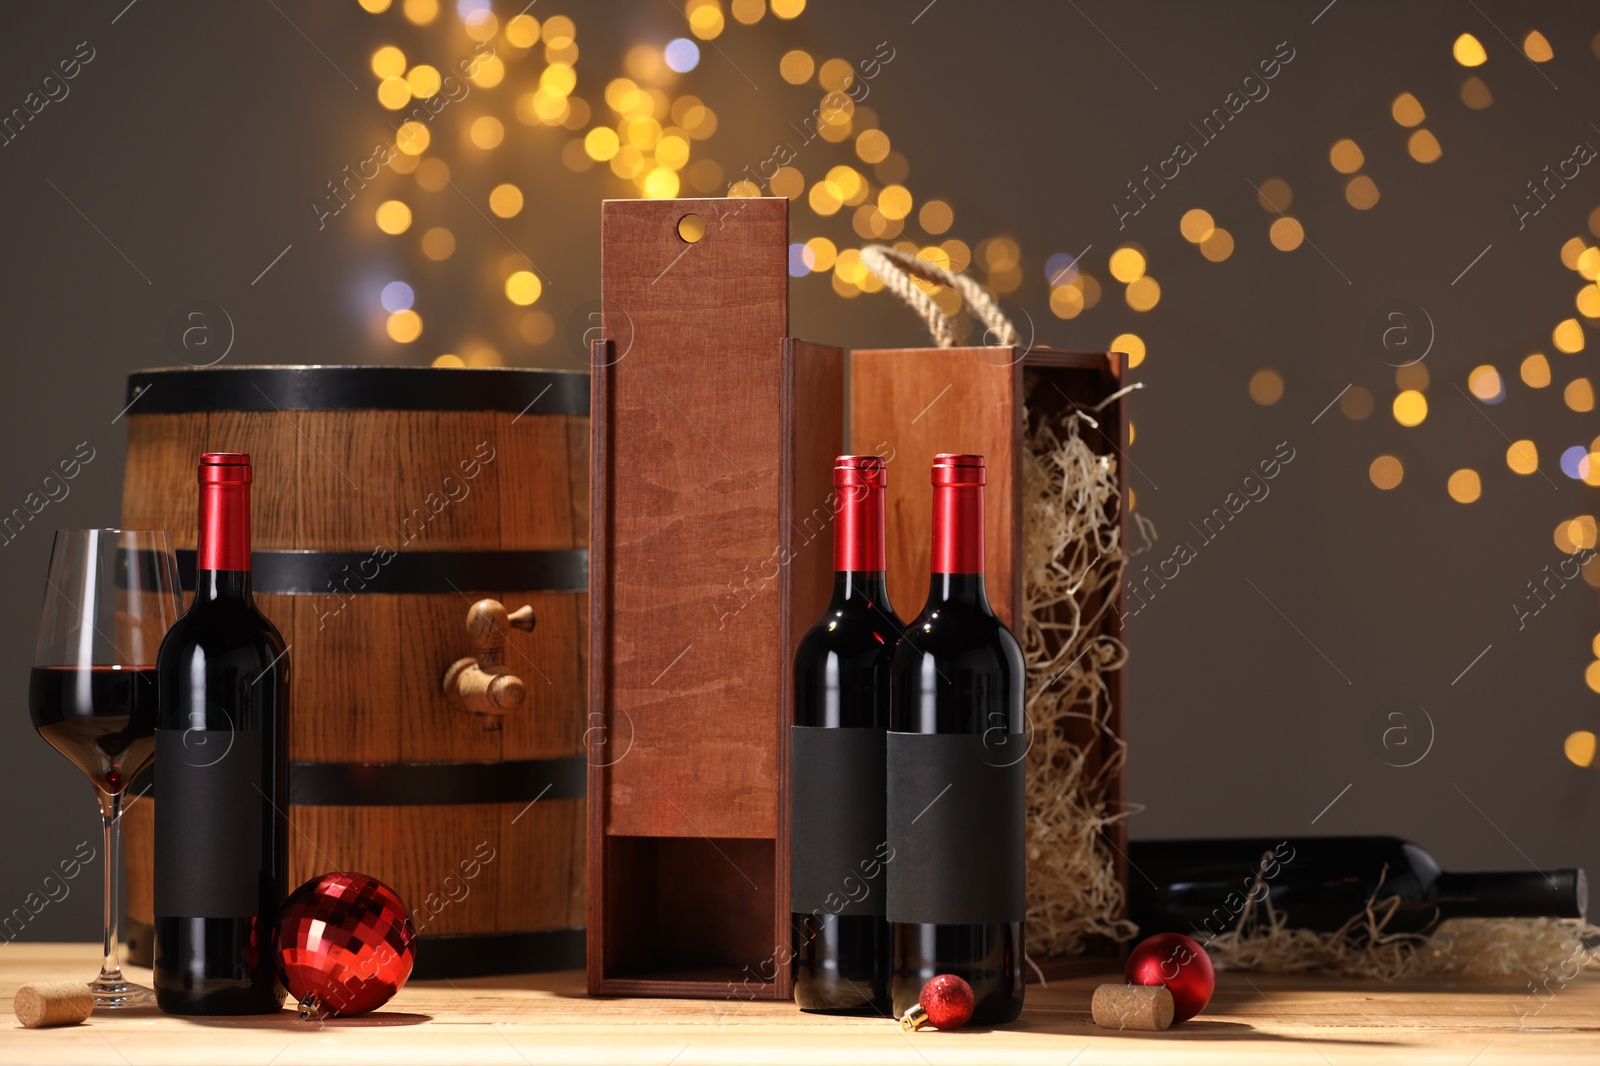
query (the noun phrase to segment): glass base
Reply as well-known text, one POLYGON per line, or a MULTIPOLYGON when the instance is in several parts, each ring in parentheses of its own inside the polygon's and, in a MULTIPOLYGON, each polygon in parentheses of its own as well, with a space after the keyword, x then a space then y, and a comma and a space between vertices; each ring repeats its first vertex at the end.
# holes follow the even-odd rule
POLYGON ((103 975, 88 985, 94 1000, 95 1011, 152 1008, 156 1007, 156 998, 153 989, 124 980, 119 976, 103 975))

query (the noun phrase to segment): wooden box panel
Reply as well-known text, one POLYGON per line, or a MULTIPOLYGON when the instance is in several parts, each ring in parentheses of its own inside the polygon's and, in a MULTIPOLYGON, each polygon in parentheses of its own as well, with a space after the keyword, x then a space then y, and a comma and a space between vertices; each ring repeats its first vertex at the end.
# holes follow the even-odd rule
MULTIPOLYGON (((996 613, 1013 629, 1022 606, 1022 462, 1026 421, 1059 420, 1063 413, 1078 408, 1101 424, 1098 432, 1085 427, 1084 436, 1098 453, 1121 456, 1127 437, 1127 411, 1120 397, 1098 411, 1094 408, 1121 388, 1125 358, 1119 353, 1086 353, 1037 348, 978 347, 974 348, 857 350, 850 355, 850 447, 853 452, 882 455, 890 462, 885 511, 889 530, 887 558, 890 592, 908 619, 920 611, 928 588, 932 493, 929 466, 940 451, 984 454, 988 471, 985 524, 988 591, 996 613)), ((1111 732, 1124 736, 1124 671, 1109 675, 1111 732)), ((1125 822, 1117 821, 1108 832, 1122 885, 1127 886, 1125 822)), ((1112 811, 1123 805, 1123 780, 1118 774, 1106 797, 1112 811)), ((1071 739, 1087 747, 1093 772, 1097 736, 1086 730, 1071 739)), ((1093 946, 1096 954, 1118 954, 1119 946, 1109 942, 1093 946)), ((1117 462, 1119 486, 1126 500, 1126 462, 1117 462)))
POLYGON ((733 984, 769 961, 788 928, 783 779, 787 719, 783 691, 791 640, 791 605, 819 613, 828 589, 827 554, 797 540, 786 517, 827 507, 828 473, 843 440, 843 358, 838 349, 787 340, 787 201, 782 199, 607 201, 603 215, 603 339, 594 352, 591 513, 589 939, 590 990, 598 993, 787 997, 787 972, 747 989, 733 984), (686 956, 685 927, 664 910, 692 897, 699 955, 686 956), (679 236, 679 221, 691 213, 705 220, 704 236, 692 243, 679 236))

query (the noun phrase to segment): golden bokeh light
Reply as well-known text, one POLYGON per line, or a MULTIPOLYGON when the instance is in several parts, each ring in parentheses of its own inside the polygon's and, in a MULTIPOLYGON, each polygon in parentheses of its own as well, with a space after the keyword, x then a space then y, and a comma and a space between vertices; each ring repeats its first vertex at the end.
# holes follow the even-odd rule
POLYGON ((670 199, 678 196, 681 186, 680 178, 674 169, 664 166, 656 166, 648 171, 643 182, 643 190, 646 197, 653 199, 670 199))
POLYGON ((833 242, 825 237, 813 237, 804 244, 804 260, 813 271, 821 272, 831 270, 838 257, 838 251, 833 242))
POLYGON ((1125 298, 1128 305, 1136 311, 1143 312, 1151 310, 1158 304, 1161 294, 1160 285, 1151 277, 1145 275, 1128 284, 1126 289, 1125 298))
POLYGON ((1553 58, 1553 49, 1544 35, 1537 30, 1532 30, 1525 37, 1522 46, 1524 54, 1535 63, 1547 62, 1553 58))
POLYGON ((468 12, 463 19, 463 30, 469 38, 480 43, 492 40, 499 29, 498 18, 488 8, 479 8, 468 12))
POLYGON ((407 106, 411 99, 411 90, 408 82, 402 77, 395 76, 384 78, 377 87, 377 96, 381 104, 386 108, 392 110, 400 110, 407 106))
POLYGON ((389 165, 390 170, 397 174, 410 174, 417 170, 421 162, 420 157, 402 153, 391 154, 389 165))
POLYGON ((1575 305, 1580 314, 1588 318, 1600 318, 1600 283, 1583 286, 1575 296, 1575 305))
POLYGON ((1581 237, 1572 237, 1563 243, 1559 253, 1562 264, 1569 269, 1574 270, 1578 269, 1578 259, 1588 247, 1586 241, 1581 237))
POLYGON ((458 355, 451 353, 446 353, 435 357, 431 364, 435 368, 464 368, 466 365, 465 361, 458 355))
POLYGON ((1287 182, 1279 178, 1271 178, 1261 183, 1257 191, 1258 205, 1265 211, 1280 213, 1287 210, 1291 206, 1293 199, 1292 189, 1287 182))
POLYGON ((487 150, 492 149, 501 144, 504 138, 504 126, 497 117, 486 115, 478 118, 471 123, 469 134, 472 144, 481 149, 487 150))
POLYGON ((376 50, 371 57, 370 66, 373 73, 382 79, 400 76, 406 71, 407 60, 402 50, 394 46, 383 46, 376 50))
POLYGON ((1447 490, 1450 497, 1458 503, 1471 504, 1481 497, 1481 481, 1477 472, 1469 468, 1462 468, 1451 474, 1447 483, 1447 490))
POLYGON ((514 184, 504 183, 494 187, 489 196, 489 205, 492 213, 501 218, 511 218, 520 213, 524 205, 524 197, 522 191, 514 184))
POLYGON ((1077 317, 1084 308, 1082 291, 1070 284, 1054 286, 1050 292, 1049 305, 1053 314, 1062 319, 1071 319, 1077 317))
POLYGON ((513 273, 507 278, 504 287, 505 295, 510 302, 519 306, 527 306, 536 302, 542 293, 542 283, 536 274, 527 270, 521 270, 513 273))
POLYGON ((456 247, 456 241, 452 232, 444 227, 433 227, 425 232, 422 239, 422 251, 427 258, 434 261, 444 261, 452 256, 456 247))
POLYGON ((1483 401, 1494 401, 1503 395, 1504 388, 1501 376, 1493 365, 1479 365, 1468 373, 1468 387, 1472 395, 1483 401))
POLYGON ((818 71, 818 82, 821 87, 830 92, 843 92, 853 84, 855 76, 854 69, 847 60, 836 58, 823 62, 818 71))
POLYGON ((1281 375, 1274 370, 1264 369, 1253 374, 1248 383, 1248 391, 1252 400, 1259 405, 1266 406, 1274 405, 1282 398, 1284 391, 1284 381, 1281 375))
POLYGON ((1453 42, 1452 51, 1454 59, 1461 65, 1465 67, 1475 67, 1483 64, 1487 58, 1486 52, 1480 41, 1473 35, 1469 33, 1463 33, 1453 42))
POLYGON ((883 161, 890 154, 891 144, 889 137, 880 130, 870 129, 862 132, 856 139, 856 153, 863 162, 875 164, 883 161))
POLYGON ((1361 168, 1365 161, 1364 154, 1354 140, 1346 138, 1334 143, 1330 150, 1329 156, 1332 166, 1339 172, 1345 174, 1353 174, 1361 168))
POLYGON ((425 152, 431 142, 431 135, 426 125, 413 120, 403 123, 396 131, 396 146, 404 154, 418 156, 425 152))
POLYGON ((391 235, 397 235, 404 232, 410 227, 412 219, 411 209, 403 201, 389 200, 381 203, 375 213, 376 222, 380 230, 391 235))
POLYGON ((386 320, 386 332, 391 339, 398 343, 411 343, 421 335, 423 323, 419 314, 413 310, 407 309, 391 313, 386 320))
POLYGON ((537 18, 527 14, 519 14, 508 20, 502 33, 508 43, 517 48, 528 48, 538 43, 540 36, 540 28, 537 18))
POLYGON ((448 164, 435 156, 421 162, 416 177, 419 186, 428 192, 439 192, 448 186, 450 179, 450 170, 448 164))
POLYGON ((432 97, 440 90, 442 83, 440 72, 434 66, 423 64, 412 68, 406 75, 406 80, 411 93, 415 98, 424 99, 432 97))
POLYGON ((1593 387, 1589 379, 1585 377, 1579 377, 1568 383, 1563 392, 1563 399, 1567 407, 1575 412, 1582 413, 1591 412, 1594 408, 1594 392, 1593 387))
POLYGON ((772 0, 770 5, 773 15, 781 19, 791 20, 797 17, 805 10, 806 0, 772 0))
POLYGON ((755 24, 765 15, 766 9, 765 0, 732 0, 730 7, 731 12, 736 20, 742 24, 749 25, 755 24))
POLYGON ((1512 472, 1522 475, 1530 475, 1538 470, 1538 455, 1536 443, 1531 440, 1524 439, 1513 442, 1507 449, 1505 458, 1508 467, 1512 472))
POLYGON ((576 26, 572 19, 563 15, 556 15, 546 20, 541 31, 541 36, 546 45, 559 48, 574 42, 576 35, 576 26))
POLYGON ((1596 734, 1587 730, 1579 730, 1568 735, 1563 744, 1564 755, 1570 762, 1579 767, 1589 767, 1593 763, 1596 752, 1597 743, 1596 734))
POLYGON ((719 3, 715 0, 692 0, 687 9, 688 20, 691 31, 696 37, 705 40, 713 40, 721 34, 725 27, 725 19, 719 3))
POLYGON ((1132 333, 1122 333, 1111 340, 1108 351, 1121 352, 1127 355, 1127 367, 1131 369, 1141 365, 1146 355, 1146 344, 1140 336, 1132 333))
POLYGON ((1408 139, 1408 152, 1415 161, 1425 164, 1434 162, 1442 156, 1442 149, 1436 137, 1427 128, 1418 128, 1408 139))
POLYGON ((1467 107, 1474 110, 1484 110, 1493 105, 1493 95, 1485 82, 1477 76, 1473 75, 1464 80, 1460 89, 1460 98, 1467 107))
POLYGON ((772 194, 794 200, 805 192, 805 180, 803 175, 797 168, 786 166, 778 169, 773 175, 769 182, 769 189, 772 194))
POLYGON ((387 10, 391 4, 391 0, 359 0, 360 6, 369 13, 376 14, 381 13, 387 10))
POLYGON ((1380 455, 1372 461, 1369 467, 1369 479, 1373 485, 1382 490, 1392 490, 1400 485, 1404 476, 1404 469, 1400 459, 1391 455, 1380 455))
POLYGON ((1525 385, 1534 388, 1542 388, 1548 386, 1551 382, 1551 371, 1548 361, 1542 353, 1533 353, 1525 358, 1520 365, 1520 376, 1525 385))
POLYGON ((1180 221, 1180 232, 1186 241, 1197 244, 1201 243, 1213 233, 1216 227, 1212 216, 1205 210, 1196 208, 1185 212, 1180 221))
POLYGON ((877 202, 878 208, 885 217, 897 221, 902 220, 909 215, 913 205, 913 199, 909 191, 902 185, 888 185, 880 191, 877 202))
POLYGON ((1358 210, 1367 210, 1375 206, 1379 202, 1380 196, 1379 190, 1373 179, 1366 175, 1357 175, 1348 182, 1345 188, 1345 198, 1350 205, 1358 210))
POLYGON ((1141 251, 1131 246, 1125 246, 1112 253, 1109 262, 1110 273, 1118 282, 1132 283, 1144 275, 1146 268, 1146 260, 1141 251))
POLYGON ((404 0, 402 7, 403 13, 407 20, 417 25, 426 25, 430 23, 437 17, 439 9, 438 0, 404 0))
POLYGON ((482 88, 491 88, 497 85, 504 79, 506 72, 504 61, 497 55, 491 55, 486 59, 479 62, 474 73, 469 74, 470 79, 482 88))
POLYGON ((1342 414, 1355 421, 1361 421, 1371 416, 1375 409, 1375 399, 1370 390, 1360 386, 1353 386, 1340 397, 1339 405, 1342 414))
POLYGON ((608 161, 616 155, 620 147, 620 140, 615 130, 605 126, 596 126, 585 135, 584 142, 585 153, 593 160, 602 162, 608 161))
POLYGON ((1394 374, 1396 387, 1401 390, 1425 390, 1430 384, 1431 376, 1426 365, 1420 361, 1396 368, 1394 374))
POLYGON ((1391 106, 1391 113, 1394 120, 1403 127, 1416 127, 1425 119, 1425 112, 1419 100, 1411 92, 1405 92, 1395 98, 1391 106))
POLYGON ((815 71, 815 61, 809 53, 800 49, 794 49, 785 53, 780 60, 780 73, 786 82, 799 86, 809 81, 815 71))
POLYGON ((932 235, 940 235, 948 231, 953 223, 953 211, 948 204, 940 200, 928 200, 918 211, 918 223, 925 232, 932 235))
POLYGON ((1586 343, 1580 323, 1575 319, 1569 318, 1559 323, 1552 332, 1552 341, 1555 347, 1563 353, 1572 354, 1582 350, 1586 343))
POLYGON ((1304 234, 1302 226, 1296 219, 1286 216, 1273 221, 1268 234, 1272 244, 1281 251, 1290 251, 1299 247, 1304 242, 1304 234))
POLYGON ((1234 241, 1230 233, 1221 227, 1217 227, 1205 238, 1201 241, 1199 246, 1203 256, 1211 262, 1222 262, 1229 258, 1234 250, 1234 241))
POLYGON ((1427 418, 1428 406, 1426 398, 1420 391, 1408 389, 1399 393, 1395 398, 1392 405, 1393 416, 1400 425, 1408 427, 1418 426, 1427 418))

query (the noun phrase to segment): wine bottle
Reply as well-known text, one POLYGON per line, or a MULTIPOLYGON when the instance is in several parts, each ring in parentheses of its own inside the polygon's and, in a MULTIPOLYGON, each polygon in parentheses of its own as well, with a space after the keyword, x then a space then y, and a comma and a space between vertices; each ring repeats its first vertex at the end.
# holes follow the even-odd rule
POLYGON ((158 653, 153 977, 159 1007, 175 1014, 258 1014, 282 1009, 282 989, 278 986, 274 932, 287 876, 287 740, 289 685, 287 650, 280 634, 252 602, 249 530, 250 459, 243 453, 206 453, 199 462, 199 534, 194 602, 169 630, 158 653))
POLYGON ((1474 873, 1445 873, 1428 853, 1411 842, 1384 836, 1137 841, 1130 843, 1130 916, 1143 933, 1179 931, 1204 941, 1236 927, 1247 902, 1269 900, 1291 928, 1333 932, 1364 912, 1369 899, 1399 899, 1385 932, 1424 933, 1443 919, 1462 917, 1585 917, 1587 900, 1586 876, 1581 869, 1474 873))
POLYGON ((890 668, 903 625, 890 604, 887 591, 884 533, 885 461, 873 456, 840 456, 835 463, 834 590, 826 610, 800 641, 794 661, 795 705, 791 737, 793 968, 795 1001, 802 1010, 831 1013, 888 1013, 889 927, 884 915, 886 843, 886 735, 890 714, 890 668))
POLYGON ((980 455, 940 454, 933 464, 932 574, 927 605, 906 630, 896 650, 892 670, 892 712, 888 742, 888 838, 893 857, 889 864, 887 914, 893 924, 892 1003, 897 1016, 915 1006, 924 983, 946 972, 965 978, 975 993, 974 1025, 1014 1021, 1021 1011, 1024 898, 1024 670, 1019 643, 989 607, 984 574, 984 461, 980 455))

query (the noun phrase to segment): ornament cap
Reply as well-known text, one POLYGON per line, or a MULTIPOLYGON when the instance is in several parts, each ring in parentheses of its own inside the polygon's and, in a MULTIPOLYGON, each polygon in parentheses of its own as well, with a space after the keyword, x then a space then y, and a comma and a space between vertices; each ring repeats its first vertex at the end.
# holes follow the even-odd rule
POLYGON ((929 1022, 929 1014, 920 1003, 908 1008, 900 1018, 900 1023, 903 1030, 910 1031, 918 1030, 929 1022))

